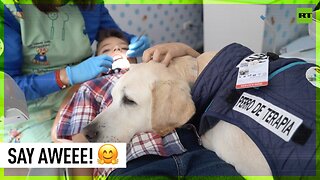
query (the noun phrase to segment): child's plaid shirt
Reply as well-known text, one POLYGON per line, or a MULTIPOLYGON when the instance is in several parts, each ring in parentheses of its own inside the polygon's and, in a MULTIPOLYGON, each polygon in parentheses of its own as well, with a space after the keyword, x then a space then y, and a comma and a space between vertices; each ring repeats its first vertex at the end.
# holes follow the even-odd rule
MULTIPOLYGON (((70 139, 72 135, 74 135, 78 133, 98 115, 103 109, 108 107, 112 103, 111 91, 114 85, 124 72, 122 72, 106 75, 96 79, 83 83, 77 92, 73 96, 69 103, 61 110, 61 117, 57 129, 57 137, 60 138, 70 139)), ((168 156, 182 153, 186 151, 180 141, 176 132, 175 131, 162 138, 154 133, 140 133, 135 135, 127 146, 127 161, 149 154, 164 156, 168 156)), ((94 176, 107 176, 111 173, 113 169, 95 169, 94 176)))

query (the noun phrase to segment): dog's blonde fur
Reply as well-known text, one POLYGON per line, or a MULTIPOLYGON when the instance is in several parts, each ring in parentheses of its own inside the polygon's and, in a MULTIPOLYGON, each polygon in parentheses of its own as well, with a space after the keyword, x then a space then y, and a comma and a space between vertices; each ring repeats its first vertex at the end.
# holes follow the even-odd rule
MULTIPOLYGON (((271 170, 266 160, 260 150, 247 134, 239 128, 227 122, 221 120, 216 125, 203 135, 201 137, 204 147, 213 151, 222 159, 231 164, 235 166, 236 170, 242 175, 252 176, 256 176, 261 175, 268 176, 272 175, 271 170)), ((207 52, 198 57, 197 60, 202 71, 215 54, 214 52, 207 52)))
MULTIPOLYGON (((135 133, 151 131, 161 134, 163 136, 170 132, 175 128, 179 127, 188 121, 195 112, 195 108, 190 95, 190 88, 193 84, 198 76, 215 54, 214 51, 200 55, 196 60, 188 56, 175 59, 167 69, 163 64, 150 62, 145 64, 135 65, 121 78, 112 91, 113 103, 105 110, 88 126, 83 130, 86 135, 94 141, 107 142, 107 141, 126 142, 128 143, 135 133)), ((218 156, 227 162, 235 166, 236 170, 243 175, 271 175, 271 171, 265 158, 253 141, 240 128, 221 120, 216 126, 211 129, 201 137, 205 147, 216 152, 218 156)))
MULTIPOLYGON (((175 66, 167 67, 160 63, 151 62, 131 66, 129 71, 121 77, 112 90, 112 95, 113 101, 110 106, 97 116, 83 131, 87 136, 90 141, 111 142, 124 142, 128 143, 135 133, 152 131, 164 136, 176 128, 181 126, 187 122, 194 113, 195 109, 190 93, 190 82, 196 78, 196 70, 190 70, 194 73, 185 72, 186 67, 178 71, 175 66), (181 72, 190 75, 181 77, 181 72)), ((183 67, 190 66, 182 62, 177 61, 176 66, 180 65, 183 67)))
POLYGON ((174 128, 179 127, 186 123, 195 112, 195 108, 192 101, 191 97, 189 97, 189 90, 184 83, 178 83, 172 80, 165 81, 155 82, 153 86, 152 93, 152 108, 151 115, 152 129, 157 133, 162 136, 164 136, 169 133, 173 131, 174 128))

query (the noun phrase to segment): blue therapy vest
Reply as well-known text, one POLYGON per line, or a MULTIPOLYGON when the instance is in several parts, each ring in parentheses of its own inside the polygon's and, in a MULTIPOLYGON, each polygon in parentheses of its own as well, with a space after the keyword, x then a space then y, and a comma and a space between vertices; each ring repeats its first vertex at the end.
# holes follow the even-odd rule
MULTIPOLYGON (((239 44, 234 43, 221 50, 209 63, 198 78, 192 90, 192 94, 197 110, 191 121, 196 125, 201 135, 214 126, 221 120, 228 122, 237 126, 247 133, 259 148, 265 157, 271 169, 274 176, 298 176, 315 175, 316 171, 316 102, 316 87, 309 82, 306 77, 306 71, 311 67, 315 66, 299 59, 291 58, 292 59, 280 58, 269 63, 269 85, 264 87, 236 90, 235 88, 238 72, 237 66, 244 58, 254 53, 249 49, 239 44), (302 124, 297 129, 289 141, 287 142, 260 124, 251 117, 246 114, 234 110, 235 106, 246 108, 250 108, 248 101, 242 104, 244 95, 247 95, 268 103, 302 120, 302 124)), ((291 121, 290 118, 278 115, 271 124, 270 117, 269 119, 270 126, 283 128, 286 135, 290 130, 290 123, 287 123, 286 129, 279 124, 291 121), (275 124, 276 120, 281 123, 275 124)), ((252 105, 249 112, 254 112, 252 105)), ((268 113, 264 120, 267 122, 268 113)))

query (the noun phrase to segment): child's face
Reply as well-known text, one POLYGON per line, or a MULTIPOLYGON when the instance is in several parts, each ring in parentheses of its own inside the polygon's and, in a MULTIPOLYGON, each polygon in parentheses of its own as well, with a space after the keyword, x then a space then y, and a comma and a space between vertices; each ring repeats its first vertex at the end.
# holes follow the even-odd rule
POLYGON ((117 58, 113 60, 115 60, 119 58, 126 58, 126 53, 128 50, 128 43, 125 41, 119 38, 115 37, 109 37, 105 39, 99 44, 97 51, 98 53, 96 54, 100 55, 105 54, 115 58, 117 58))
POLYGON ((97 48, 97 55, 100 55, 105 54, 110 56, 114 58, 114 61, 121 59, 126 59, 131 63, 137 63, 137 62, 136 58, 127 58, 126 53, 128 51, 128 47, 129 45, 125 40, 115 37, 108 37, 101 42, 97 48))

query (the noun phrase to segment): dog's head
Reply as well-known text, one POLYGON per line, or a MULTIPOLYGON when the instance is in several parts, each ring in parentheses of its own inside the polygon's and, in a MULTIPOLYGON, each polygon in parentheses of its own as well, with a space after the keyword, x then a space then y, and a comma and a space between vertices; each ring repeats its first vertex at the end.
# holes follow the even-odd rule
POLYGON ((96 142, 124 142, 128 143, 135 134, 141 132, 155 132, 162 136, 166 135, 174 129, 186 123, 195 112, 195 108, 191 98, 189 85, 185 78, 181 78, 179 74, 159 63, 150 62, 131 66, 129 71, 119 79, 112 91, 112 95, 113 101, 110 106, 100 113, 93 121, 93 122, 83 129, 82 133, 87 137, 89 141, 96 142))

